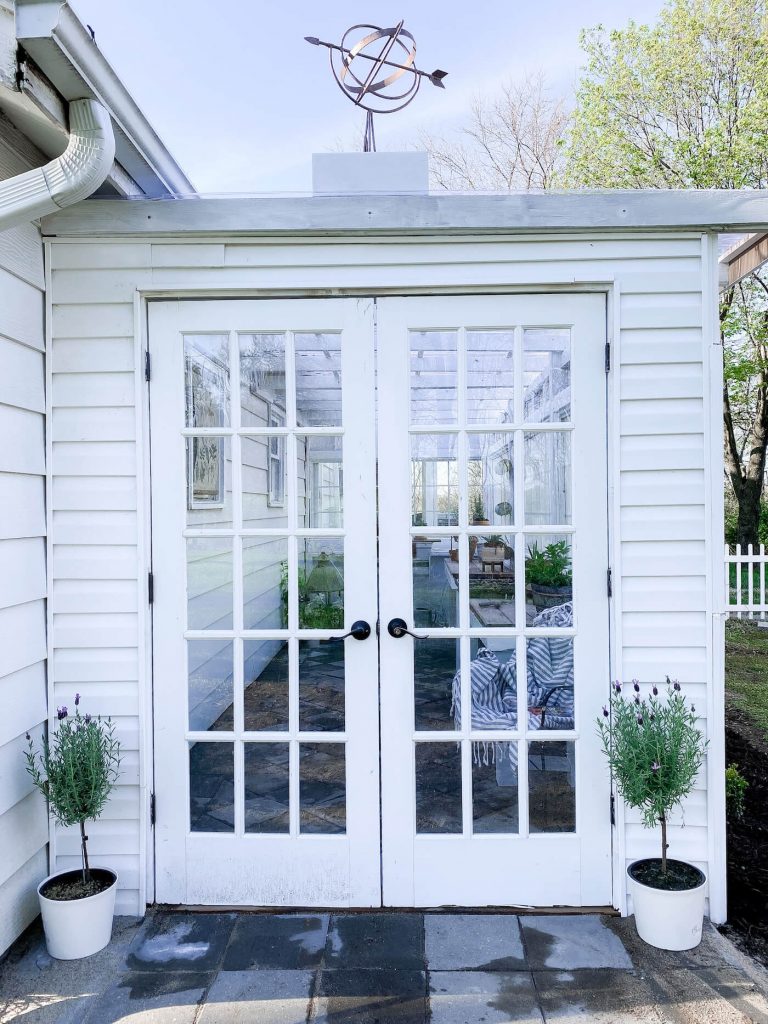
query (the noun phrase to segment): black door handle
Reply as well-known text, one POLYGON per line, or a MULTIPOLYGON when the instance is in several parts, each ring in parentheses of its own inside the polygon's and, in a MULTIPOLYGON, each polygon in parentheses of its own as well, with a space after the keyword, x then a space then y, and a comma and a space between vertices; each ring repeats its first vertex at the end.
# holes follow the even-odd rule
POLYGON ((394 638, 400 638, 407 634, 411 636, 415 639, 428 639, 428 637, 423 635, 418 635, 414 633, 409 629, 405 620, 401 618, 391 618, 387 626, 388 634, 394 638))
POLYGON ((357 640, 361 641, 367 639, 371 634, 371 628, 368 622, 364 620, 357 620, 352 625, 349 631, 341 636, 329 638, 320 642, 329 643, 340 642, 350 636, 357 640))

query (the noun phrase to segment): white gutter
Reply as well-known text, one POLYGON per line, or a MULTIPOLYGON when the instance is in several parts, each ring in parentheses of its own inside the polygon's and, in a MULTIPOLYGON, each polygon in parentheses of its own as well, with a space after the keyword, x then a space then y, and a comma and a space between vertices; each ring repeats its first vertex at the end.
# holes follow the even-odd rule
POLYGON ((70 141, 63 154, 42 167, 31 170, 0 182, 0 230, 50 214, 88 197, 102 184, 112 167, 115 151, 115 142, 109 114, 99 103, 90 99, 79 99, 69 104, 70 141))

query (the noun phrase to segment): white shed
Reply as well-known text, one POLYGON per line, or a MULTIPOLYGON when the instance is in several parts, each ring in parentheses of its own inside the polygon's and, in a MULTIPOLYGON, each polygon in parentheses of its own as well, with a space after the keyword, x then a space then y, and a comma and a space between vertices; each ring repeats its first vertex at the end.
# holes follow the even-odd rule
MULTIPOLYGON (((649 684, 677 677, 693 700, 710 741, 706 769, 670 832, 671 852, 706 870, 711 919, 725 919, 722 567, 721 362, 717 313, 717 230, 756 230, 768 223, 768 201, 758 194, 659 193, 499 196, 428 195, 410 165, 402 194, 366 191, 364 177, 392 154, 355 156, 350 189, 348 157, 327 158, 351 194, 334 196, 332 183, 305 198, 87 202, 45 218, 50 709, 81 693, 89 710, 115 716, 128 757, 106 817, 89 828, 95 856, 120 871, 119 911, 140 914, 150 902, 213 906, 614 906, 626 913, 625 864, 657 850, 657 839, 613 797, 593 726, 614 677, 649 684)), ((52 839, 56 867, 75 865, 79 840, 63 830, 52 839)))

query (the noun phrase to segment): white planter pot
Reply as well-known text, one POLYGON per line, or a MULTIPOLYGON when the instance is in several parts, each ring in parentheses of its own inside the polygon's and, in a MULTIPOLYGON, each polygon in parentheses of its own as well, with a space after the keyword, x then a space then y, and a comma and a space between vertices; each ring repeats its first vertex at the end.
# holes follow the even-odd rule
POLYGON ((55 900, 46 898, 41 891, 52 878, 63 879, 81 873, 77 871, 58 872, 42 881, 38 887, 38 893, 48 952, 54 959, 69 960, 90 956, 105 947, 111 939, 118 876, 115 872, 105 868, 92 869, 107 873, 113 877, 113 882, 108 888, 93 896, 74 900, 55 900))
POLYGON ((631 864, 627 872, 638 934, 645 942, 657 948, 676 951, 688 950, 698 946, 701 940, 704 910, 706 877, 697 888, 681 891, 671 891, 658 889, 642 884, 631 876, 631 864))

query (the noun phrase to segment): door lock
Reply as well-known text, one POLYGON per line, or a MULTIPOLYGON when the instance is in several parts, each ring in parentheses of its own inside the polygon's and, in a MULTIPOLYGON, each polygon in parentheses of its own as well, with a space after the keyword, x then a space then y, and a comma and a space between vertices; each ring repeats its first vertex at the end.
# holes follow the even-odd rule
POLYGON ((405 620, 397 617, 391 619, 387 626, 388 634, 394 638, 400 638, 407 634, 411 636, 415 639, 428 639, 428 637, 423 635, 418 635, 414 633, 409 629, 405 620))
POLYGON ((371 634, 371 628, 368 622, 364 620, 357 620, 352 625, 349 631, 341 636, 329 638, 320 642, 329 643, 340 642, 350 636, 357 640, 361 641, 367 639, 371 634))

